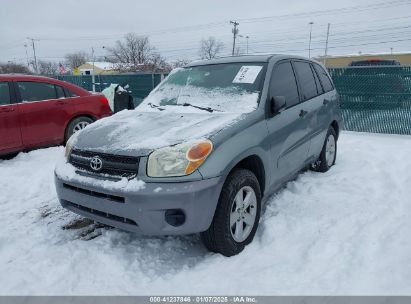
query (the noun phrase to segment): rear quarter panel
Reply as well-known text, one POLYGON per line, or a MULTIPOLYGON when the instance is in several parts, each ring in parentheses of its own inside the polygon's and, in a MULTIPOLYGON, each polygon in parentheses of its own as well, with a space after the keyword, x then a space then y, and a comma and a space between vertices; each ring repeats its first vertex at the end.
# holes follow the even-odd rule
POLYGON ((100 99, 104 98, 103 95, 91 95, 85 96, 80 97, 70 98, 75 108, 76 116, 89 116, 95 120, 103 118, 111 115, 112 114, 108 106, 102 103, 100 99))

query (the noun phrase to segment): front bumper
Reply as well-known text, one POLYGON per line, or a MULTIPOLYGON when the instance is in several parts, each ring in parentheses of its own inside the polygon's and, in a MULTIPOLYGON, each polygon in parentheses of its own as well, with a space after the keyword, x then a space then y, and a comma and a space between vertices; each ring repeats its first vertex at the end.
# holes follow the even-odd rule
POLYGON ((55 182, 57 194, 61 204, 65 208, 83 216, 102 223, 128 231, 149 235, 173 235, 197 233, 208 229, 212 221, 222 186, 223 181, 221 177, 189 182, 173 183, 146 183, 143 189, 133 191, 109 190, 103 187, 90 186, 74 181, 67 181, 55 174, 55 182), (170 225, 166 220, 166 210, 180 210, 185 216, 185 222, 178 226, 170 225))

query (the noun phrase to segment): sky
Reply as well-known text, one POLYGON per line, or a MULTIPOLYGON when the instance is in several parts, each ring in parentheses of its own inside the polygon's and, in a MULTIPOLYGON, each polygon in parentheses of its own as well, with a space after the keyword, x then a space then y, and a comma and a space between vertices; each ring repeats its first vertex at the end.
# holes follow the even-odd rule
POLYGON ((168 1, 164 0, 149 1, 123 0, 15 0, 13 1, 2 1, 0 13, 0 62, 12 61, 25 64, 33 58, 32 44, 26 37, 34 38, 37 58, 59 62, 64 60, 64 55, 71 52, 84 51, 90 54, 93 47, 96 57, 109 55, 104 47, 112 46, 128 32, 149 36, 150 41, 159 53, 171 61, 182 59, 197 59, 201 39, 214 36, 225 45, 221 55, 230 55, 232 48, 232 26, 229 21, 234 20, 239 22, 239 33, 242 37, 237 37, 237 45, 240 53, 247 53, 247 40, 249 53, 284 53, 308 56, 310 29, 312 24, 311 56, 324 55, 327 29, 327 24, 330 23, 330 31, 328 55, 404 52, 411 51, 411 0, 345 0, 341 1, 321 0, 314 1, 292 0, 209 0, 205 1, 185 0, 168 1))

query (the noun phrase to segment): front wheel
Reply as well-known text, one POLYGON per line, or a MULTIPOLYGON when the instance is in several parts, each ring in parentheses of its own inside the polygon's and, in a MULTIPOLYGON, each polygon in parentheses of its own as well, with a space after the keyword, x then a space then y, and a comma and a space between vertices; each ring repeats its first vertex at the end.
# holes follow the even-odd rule
POLYGON ((333 127, 330 127, 327 134, 321 153, 317 161, 311 165, 311 169, 318 172, 327 172, 335 163, 337 152, 337 136, 335 131, 333 127))
POLYGON ((260 217, 261 203, 261 194, 259 182, 256 177, 251 171, 243 169, 238 169, 229 175, 226 180, 223 187, 212 223, 208 230, 201 234, 203 242, 210 251, 220 253, 226 256, 232 256, 241 252, 247 244, 251 243, 255 235, 260 217))

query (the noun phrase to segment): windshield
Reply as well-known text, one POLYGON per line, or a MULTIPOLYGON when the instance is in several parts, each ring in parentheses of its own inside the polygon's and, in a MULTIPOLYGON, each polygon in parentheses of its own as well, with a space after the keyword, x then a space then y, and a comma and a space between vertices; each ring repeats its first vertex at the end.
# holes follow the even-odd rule
POLYGON ((176 112, 185 111, 196 111, 246 113, 253 111, 257 108, 260 94, 263 83, 263 72, 265 63, 256 63, 233 63, 198 66, 173 70, 170 74, 143 102, 138 108, 140 110, 158 111, 171 110, 176 112))

